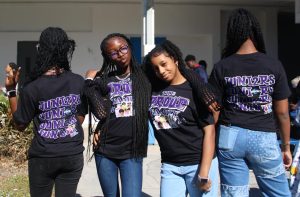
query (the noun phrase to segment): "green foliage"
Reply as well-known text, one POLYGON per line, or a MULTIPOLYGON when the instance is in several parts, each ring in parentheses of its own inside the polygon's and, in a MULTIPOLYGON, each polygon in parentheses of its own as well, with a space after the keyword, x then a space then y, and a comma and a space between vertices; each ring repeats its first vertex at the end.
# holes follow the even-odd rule
POLYGON ((32 129, 34 127, 31 125, 24 131, 21 132, 17 130, 13 127, 12 118, 12 117, 9 110, 9 103, 7 98, 2 95, 0 95, 0 148, 0 156, 3 157, 11 157, 15 162, 19 162, 21 163, 27 160, 27 151, 30 145, 33 135, 32 129))
POLYGON ((26 175, 17 175, 5 179, 0 182, 0 196, 7 197, 13 196, 16 197, 28 197, 30 196, 29 191, 29 185, 28 176, 26 175))

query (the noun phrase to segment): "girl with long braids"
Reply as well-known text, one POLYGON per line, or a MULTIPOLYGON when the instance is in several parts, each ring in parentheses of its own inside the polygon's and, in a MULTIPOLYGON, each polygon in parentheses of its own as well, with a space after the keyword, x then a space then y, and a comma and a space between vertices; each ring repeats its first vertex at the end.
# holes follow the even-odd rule
POLYGON ((219 162, 222 196, 249 196, 249 168, 253 170, 258 184, 263 196, 274 197, 280 197, 291 196, 285 174, 285 167, 287 168, 291 165, 292 159, 290 151, 290 121, 288 109, 288 99, 290 92, 285 72, 283 67, 280 62, 267 56, 261 30, 257 19, 248 11, 244 9, 236 9, 231 15, 228 22, 227 31, 227 42, 222 56, 222 60, 216 64, 211 74, 209 82, 214 86, 219 93, 222 100, 222 108, 219 120, 220 124, 219 131, 219 136, 217 148, 217 154, 219 162), (279 130, 282 143, 280 148, 278 144, 276 132, 279 130))
MULTIPOLYGON (((140 197, 142 194, 142 162, 147 153, 148 129, 148 111, 151 94, 151 86, 141 68, 137 63, 132 53, 132 45, 129 39, 124 34, 115 33, 107 36, 102 42, 100 46, 103 58, 103 64, 100 71, 97 74, 94 80, 86 80, 86 91, 91 111, 100 120, 96 129, 94 136, 94 153, 99 181, 105 197, 113 197, 120 196, 119 191, 118 174, 120 173, 122 192, 122 197, 140 197)), ((86 75, 93 78, 94 73, 90 72, 86 75)))
POLYGON ((26 84, 20 93, 18 100, 16 96, 16 80, 15 76, 8 75, 4 84, 9 92, 8 96, 15 126, 21 131, 25 129, 33 119, 34 131, 34 136, 28 154, 28 166, 30 190, 31 197, 50 197, 55 184, 55 197, 74 197, 76 194, 77 185, 81 176, 83 165, 83 130, 81 126, 86 113, 82 91, 84 84, 84 79, 79 75, 75 74, 70 71, 70 63, 73 52, 75 48, 75 42, 69 39, 65 31, 60 28, 48 27, 41 33, 37 48, 37 69, 33 74, 34 80, 26 84))
POLYGON ((152 85, 152 100, 150 108, 150 120, 153 126, 155 132, 155 136, 160 146, 162 163, 161 172, 161 180, 160 195, 163 197, 185 197, 188 193, 190 197, 208 196, 214 197, 218 195, 218 164, 217 159, 213 159, 215 150, 215 133, 214 122, 212 114, 208 111, 208 107, 213 103, 215 98, 207 86, 203 83, 198 75, 192 71, 186 69, 181 52, 178 47, 171 42, 167 40, 161 44, 155 47, 144 59, 144 69, 152 85))

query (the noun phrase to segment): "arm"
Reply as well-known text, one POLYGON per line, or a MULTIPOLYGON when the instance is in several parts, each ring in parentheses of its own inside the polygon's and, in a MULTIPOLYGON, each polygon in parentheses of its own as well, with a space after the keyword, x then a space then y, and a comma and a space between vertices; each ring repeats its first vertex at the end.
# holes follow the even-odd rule
POLYGON ((94 79, 98 71, 93 69, 90 69, 89 71, 88 69, 85 75, 86 79, 94 79))
MULTIPOLYGON (((16 93, 16 85, 18 81, 19 75, 19 70, 18 70, 14 72, 10 66, 11 65, 7 65, 5 71, 6 69, 6 73, 5 86, 8 93, 8 98, 11 110, 11 114, 14 114, 17 110, 18 101, 16 93)), ((21 131, 25 130, 28 125, 18 124, 14 121, 14 126, 17 130, 21 131)))
POLYGON ((110 106, 110 101, 108 97, 107 92, 109 90, 105 90, 104 94, 102 89, 106 88, 107 89, 105 84, 100 80, 99 79, 97 80, 87 80, 85 81, 84 92, 84 96, 86 97, 91 111, 97 119, 101 122, 105 121, 105 120, 109 114, 110 106))
MULTIPOLYGON (((214 125, 208 125, 203 128, 204 132, 204 136, 202 148, 202 157, 200 165, 200 168, 198 176, 202 177, 203 178, 208 178, 208 176, 215 150, 215 129, 214 125)), ((205 191, 209 191, 211 184, 211 182, 210 179, 208 183, 200 183, 199 188, 200 186, 200 189, 205 191)))
POLYGON ((282 140, 281 148, 283 159, 284 164, 287 168, 288 167, 290 166, 292 162, 292 158, 290 150, 290 122, 288 106, 288 100, 286 99, 282 99, 284 100, 275 100, 273 101, 274 105, 274 110, 278 123, 280 134, 281 142, 282 140))
MULTIPOLYGON (((17 108, 17 97, 15 96, 13 97, 8 97, 11 110, 11 113, 14 114, 16 112, 17 108)), ((18 124, 14 121, 13 120, 14 125, 13 123, 14 128, 20 131, 24 131, 27 128, 28 124, 26 125, 22 124, 18 124)))
POLYGON ((78 115, 78 119, 81 125, 84 121, 85 117, 80 115, 78 115))

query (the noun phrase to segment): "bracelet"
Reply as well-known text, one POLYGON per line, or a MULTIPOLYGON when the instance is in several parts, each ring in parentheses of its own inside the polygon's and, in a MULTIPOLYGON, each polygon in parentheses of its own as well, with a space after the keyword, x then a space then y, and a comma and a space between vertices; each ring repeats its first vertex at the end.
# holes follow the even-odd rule
POLYGON ((210 180, 209 179, 208 177, 201 177, 199 174, 198 177, 198 181, 201 183, 206 183, 210 180))
POLYGON ((6 93, 9 98, 12 97, 16 97, 16 90, 14 89, 15 90, 10 90, 6 92, 6 93))
POLYGON ((289 143, 282 143, 281 146, 289 146, 291 144, 289 143))

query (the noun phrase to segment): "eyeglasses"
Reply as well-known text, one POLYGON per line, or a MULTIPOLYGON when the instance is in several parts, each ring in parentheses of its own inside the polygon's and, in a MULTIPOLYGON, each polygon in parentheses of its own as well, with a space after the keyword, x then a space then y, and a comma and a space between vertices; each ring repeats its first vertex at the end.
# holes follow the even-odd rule
POLYGON ((110 55, 111 59, 117 59, 119 57, 119 53, 123 54, 124 55, 128 53, 129 47, 128 45, 125 45, 121 47, 116 51, 111 52, 110 55))

